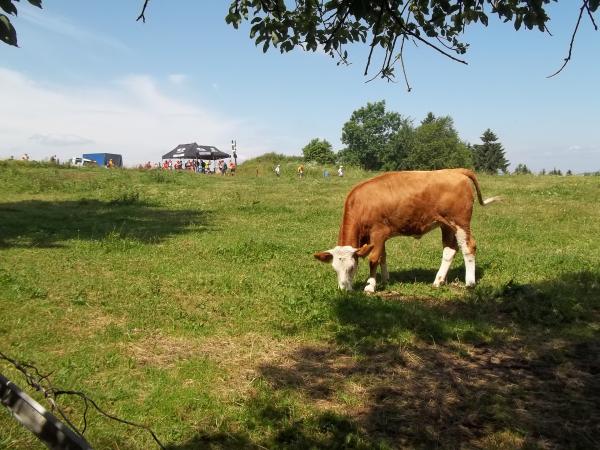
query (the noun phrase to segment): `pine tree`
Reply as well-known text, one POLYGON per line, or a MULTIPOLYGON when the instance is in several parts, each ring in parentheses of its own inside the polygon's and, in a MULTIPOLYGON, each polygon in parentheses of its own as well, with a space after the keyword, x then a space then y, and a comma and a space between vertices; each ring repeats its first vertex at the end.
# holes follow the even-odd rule
POLYGON ((525 175, 530 174, 532 173, 528 167, 524 164, 521 163, 517 165, 513 173, 516 175, 525 175))
POLYGON ((506 174, 509 163, 505 156, 503 146, 498 140, 497 136, 488 128, 481 137, 483 144, 477 145, 473 145, 473 156, 475 168, 476 170, 492 174, 496 174, 500 170, 506 174))

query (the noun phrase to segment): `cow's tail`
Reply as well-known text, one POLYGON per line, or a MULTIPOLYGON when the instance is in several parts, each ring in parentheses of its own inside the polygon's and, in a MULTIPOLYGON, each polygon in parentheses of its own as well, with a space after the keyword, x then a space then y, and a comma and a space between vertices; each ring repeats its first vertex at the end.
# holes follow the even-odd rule
POLYGON ((461 173, 469 178, 473 183, 475 187, 479 203, 483 206, 496 202, 503 200, 500 196, 496 196, 486 199, 482 198, 481 192, 478 181, 475 175, 471 170, 465 169, 458 169, 461 173))

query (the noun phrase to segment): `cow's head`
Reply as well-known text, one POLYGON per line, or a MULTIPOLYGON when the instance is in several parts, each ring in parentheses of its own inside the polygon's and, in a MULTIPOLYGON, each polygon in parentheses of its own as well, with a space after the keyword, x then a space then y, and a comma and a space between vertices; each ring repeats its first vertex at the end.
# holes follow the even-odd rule
POLYGON ((341 290, 352 290, 352 282, 358 266, 358 257, 364 257, 368 255, 373 248, 373 244, 366 244, 359 248, 354 248, 351 246, 337 246, 329 250, 315 253, 314 257, 323 262, 331 263, 338 276, 338 285, 341 290))

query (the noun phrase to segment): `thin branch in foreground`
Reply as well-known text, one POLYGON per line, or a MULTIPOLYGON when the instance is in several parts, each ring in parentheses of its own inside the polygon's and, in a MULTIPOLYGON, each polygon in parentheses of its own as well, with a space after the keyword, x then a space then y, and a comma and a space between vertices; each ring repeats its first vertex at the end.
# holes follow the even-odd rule
POLYGON ((598 27, 596 23, 592 13, 590 10, 588 5, 586 3, 586 10, 590 19, 595 30, 596 31, 598 31, 598 27))
POLYGON ((550 75, 545 78, 551 78, 555 76, 561 72, 566 66, 571 59, 574 42, 584 11, 588 8, 588 0, 583 0, 582 8, 581 6, 577 22, 572 34, 567 57, 564 59, 564 63, 562 65, 557 71, 550 75))
POLYGON ((405 38, 404 35, 401 43, 401 47, 399 55, 400 60, 402 69, 408 92, 411 92, 412 89, 410 85, 407 77, 403 55, 404 44, 405 42, 405 38))
POLYGON ((106 412, 99 407, 94 400, 81 391, 63 390, 55 388, 48 379, 49 375, 42 375, 34 365, 27 363, 22 363, 6 355, 0 351, 0 359, 9 363, 19 371, 24 377, 28 385, 35 390, 43 394, 44 398, 56 409, 72 431, 82 438, 87 428, 87 415, 89 408, 88 403, 92 405, 98 413, 112 420, 147 431, 161 449, 166 449, 150 427, 120 418, 106 412), (58 406, 56 401, 60 395, 72 395, 77 396, 83 400, 85 407, 83 414, 83 420, 84 426, 82 431, 79 431, 58 406), (32 370, 35 374, 31 374, 32 370))
POLYGON ((392 18, 401 29, 402 30, 402 34, 406 35, 411 36, 415 39, 422 42, 436 51, 453 60, 459 62, 463 64, 468 65, 468 63, 464 60, 457 58, 435 45, 423 38, 417 33, 408 29, 401 19, 397 16, 395 11, 386 3, 386 7, 392 18))
POLYGON ((149 0, 144 0, 144 3, 140 14, 137 18, 136 21, 142 20, 143 24, 144 23, 146 22, 145 13, 149 0))

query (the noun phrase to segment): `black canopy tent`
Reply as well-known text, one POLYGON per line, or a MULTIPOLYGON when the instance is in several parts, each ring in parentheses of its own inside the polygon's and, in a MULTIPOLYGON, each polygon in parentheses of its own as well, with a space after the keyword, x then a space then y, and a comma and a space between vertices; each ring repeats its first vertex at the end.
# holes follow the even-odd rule
POLYGON ((213 146, 209 146, 199 145, 195 143, 181 144, 171 151, 163 155, 161 159, 194 159, 215 160, 228 158, 231 156, 213 146))

